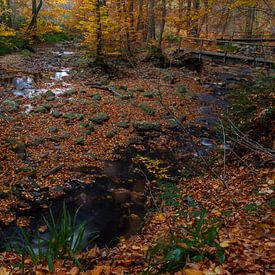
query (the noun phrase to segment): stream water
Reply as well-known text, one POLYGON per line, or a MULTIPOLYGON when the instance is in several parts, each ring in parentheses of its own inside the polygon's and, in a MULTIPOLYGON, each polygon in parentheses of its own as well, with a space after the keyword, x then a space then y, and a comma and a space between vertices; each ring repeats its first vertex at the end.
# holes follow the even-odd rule
MULTIPOLYGON (((85 223, 85 239, 87 243, 86 248, 95 243, 100 246, 113 246, 121 235, 127 237, 137 233, 142 224, 143 217, 146 213, 146 202, 150 196, 146 187, 146 180, 141 170, 133 160, 139 154, 155 159, 160 159, 165 167, 173 167, 169 173, 175 177, 179 174, 181 168, 185 166, 193 157, 206 156, 218 146, 220 137, 215 130, 218 120, 214 107, 227 108, 227 103, 223 98, 228 89, 228 84, 238 82, 239 78, 229 74, 225 75, 220 74, 220 82, 214 83, 204 83, 205 87, 210 90, 210 94, 197 95, 193 98, 201 105, 196 119, 187 126, 188 133, 178 129, 170 130, 169 137, 179 142, 178 148, 173 151, 156 149, 149 145, 151 141, 158 142, 160 135, 140 136, 141 140, 147 149, 139 152, 132 146, 117 151, 118 160, 105 162, 102 169, 86 166, 78 168, 81 174, 96 174, 95 180, 88 185, 83 184, 80 177, 76 180, 69 181, 66 186, 56 187, 64 195, 56 199, 51 199, 49 204, 54 217, 58 217, 62 211, 64 201, 72 217, 78 209, 77 224, 85 223), (198 137, 198 142, 194 145, 191 141, 191 136, 198 137), (93 239, 96 232, 97 238, 93 239)), ((54 72, 49 83, 44 83, 44 88, 37 88, 33 76, 15 77, 12 81, 14 95, 32 97, 50 90, 57 95, 71 88, 69 84, 64 81, 69 75, 71 69, 63 68, 54 72), (57 82, 59 87, 54 87, 57 82)), ((44 210, 39 202, 33 202, 31 209, 17 215, 32 216, 29 232, 35 231, 45 224, 42 217, 49 218, 49 210, 44 210)), ((2 226, 1 230, 2 244, 19 229, 14 224, 8 227, 2 226)), ((25 108, 25 113, 29 113, 33 109, 30 103, 25 108)), ((50 236, 47 230, 39 235, 46 239, 50 236)), ((33 239, 33 247, 37 250, 37 243, 33 239)), ((74 55, 70 51, 62 53, 66 55, 74 55)), ((230 145, 226 143, 226 149, 230 151, 230 145)))

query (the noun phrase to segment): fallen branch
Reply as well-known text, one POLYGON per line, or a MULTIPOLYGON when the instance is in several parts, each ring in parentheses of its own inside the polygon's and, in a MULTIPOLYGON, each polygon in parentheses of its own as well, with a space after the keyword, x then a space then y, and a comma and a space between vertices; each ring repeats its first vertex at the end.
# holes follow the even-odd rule
POLYGON ((88 84, 90 88, 92 88, 102 90, 107 91, 111 93, 116 96, 121 97, 121 95, 113 89, 109 87, 97 85, 95 84, 88 84))
POLYGON ((42 175, 43 177, 47 177, 58 172, 65 166, 64 163, 61 164, 51 169, 47 172, 42 175))

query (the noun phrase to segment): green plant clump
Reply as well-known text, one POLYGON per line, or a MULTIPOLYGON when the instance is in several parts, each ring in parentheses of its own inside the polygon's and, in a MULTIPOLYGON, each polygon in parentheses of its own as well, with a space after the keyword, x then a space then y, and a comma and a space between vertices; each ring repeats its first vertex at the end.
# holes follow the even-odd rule
POLYGON ((85 223, 76 224, 79 208, 76 212, 73 217, 72 217, 64 202, 61 213, 57 219, 54 216, 50 209, 50 219, 43 218, 50 236, 46 239, 44 239, 42 234, 37 231, 35 234, 30 234, 25 228, 20 228, 20 230, 17 234, 17 236, 12 237, 6 248, 10 251, 14 251, 19 255, 21 255, 21 268, 23 272, 22 274, 26 274, 25 265, 25 259, 30 258, 35 267, 46 260, 51 273, 54 269, 54 261, 60 258, 62 259, 67 258, 74 261, 77 265, 81 266, 81 263, 76 259, 75 254, 82 251, 87 245, 87 241, 85 238, 85 223))
POLYGON ((185 266, 187 261, 196 262, 203 260, 204 258, 208 258, 212 260, 217 260, 221 263, 223 263, 225 259, 225 252, 218 242, 218 224, 213 220, 207 220, 207 210, 202 209, 197 211, 192 212, 193 219, 194 221, 192 225, 182 225, 173 230, 169 238, 160 242, 148 252, 147 257, 148 268, 146 269, 145 274, 163 274, 175 272, 179 270, 185 266))

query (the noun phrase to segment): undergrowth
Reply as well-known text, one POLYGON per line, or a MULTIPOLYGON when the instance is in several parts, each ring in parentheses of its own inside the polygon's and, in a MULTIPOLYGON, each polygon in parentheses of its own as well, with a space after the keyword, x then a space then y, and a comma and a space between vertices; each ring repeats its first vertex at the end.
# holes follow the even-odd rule
POLYGON ((173 207, 176 213, 174 226, 171 226, 169 236, 161 240, 153 247, 148 251, 146 259, 147 267, 143 274, 161 274, 175 272, 183 268, 187 262, 197 262, 206 258, 223 263, 225 259, 225 251, 220 245, 218 240, 219 222, 215 219, 211 219, 207 210, 199 206, 191 197, 187 206, 180 191, 175 182, 169 175, 169 168, 163 166, 161 161, 148 158, 148 157, 137 156, 136 161, 142 165, 151 178, 155 178, 151 182, 159 191, 158 198, 160 205, 160 209, 166 206, 173 207))
POLYGON ((32 235, 26 228, 20 228, 16 235, 10 238, 7 248, 8 251, 14 251, 21 256, 21 262, 20 267, 25 275, 25 259, 30 258, 34 266, 36 266, 46 261, 48 265, 50 272, 53 272, 54 268, 54 260, 67 258, 65 259, 73 260, 77 265, 81 267, 80 261, 75 257, 76 253, 81 252, 87 246, 87 242, 85 239, 85 223, 78 224, 77 221, 78 210, 72 218, 64 202, 60 216, 58 218, 54 218, 52 211, 50 209, 50 219, 43 218, 49 234, 44 235, 40 233, 39 229, 32 235))
POLYGON ((246 85, 239 88, 233 90, 227 95, 227 99, 231 107, 231 112, 228 113, 228 117, 235 123, 240 130, 246 133, 249 133, 252 138, 258 139, 264 137, 265 140, 260 140, 268 145, 272 140, 272 134, 274 110, 275 77, 266 77, 259 80, 253 85, 246 85))

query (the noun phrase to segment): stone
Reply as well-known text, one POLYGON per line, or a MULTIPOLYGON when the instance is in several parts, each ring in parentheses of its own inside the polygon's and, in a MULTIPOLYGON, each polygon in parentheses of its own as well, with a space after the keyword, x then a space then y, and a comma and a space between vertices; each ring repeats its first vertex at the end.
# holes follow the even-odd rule
POLYGON ((83 115, 78 113, 77 113, 70 112, 66 113, 62 116, 68 121, 76 120, 80 120, 84 119, 84 116, 83 115))
POLYGON ((56 118, 60 118, 62 115, 62 113, 57 110, 52 110, 51 115, 52 113, 52 116, 56 118))
POLYGON ((188 92, 186 86, 183 84, 178 84, 177 87, 177 92, 180 93, 187 93, 188 92))
POLYGON ((45 94, 46 97, 55 97, 55 93, 54 93, 50 90, 48 90, 45 94))
POLYGON ((121 99, 126 100, 133 98, 134 94, 132 91, 130 91, 125 94, 121 96, 121 99))
POLYGON ((131 196, 131 194, 129 190, 123 188, 119 188, 117 189, 113 189, 109 190, 111 194, 111 196, 112 196, 116 203, 122 204, 130 200, 131 196))
POLYGON ((179 126, 179 124, 177 120, 173 118, 169 118, 171 119, 167 119, 168 126, 166 126, 170 129, 177 129, 179 126))
POLYGON ((98 114, 90 118, 91 121, 98 124, 102 124, 110 119, 110 118, 107 114, 103 113, 98 113, 98 114))
POLYGON ((26 146, 26 144, 22 142, 18 142, 14 148, 13 150, 18 156, 21 160, 25 160, 27 155, 26 146))
POLYGON ((155 94, 154 92, 145 92, 143 95, 144 97, 152 99, 154 98, 155 94))
POLYGON ((39 146, 39 145, 44 143, 45 141, 45 139, 40 137, 39 138, 35 138, 32 142, 32 144, 31 142, 32 146, 39 146))
POLYGON ((125 129, 129 128, 130 125, 129 124, 127 121, 119 121, 121 122, 117 122, 117 126, 125 129))
POLYGON ((56 127, 50 127, 48 128, 49 132, 53 133, 57 133, 58 132, 58 128, 56 127))
POLYGON ((33 111, 35 113, 48 113, 49 111, 46 107, 42 106, 40 106, 36 107, 33 111))
POLYGON ((15 101, 9 99, 5 99, 7 100, 4 100, 2 104, 4 111, 9 112, 15 112, 19 110, 19 104, 15 101))
POLYGON ((76 145, 84 145, 84 138, 82 137, 80 137, 76 139, 75 142, 76 145))
POLYGON ((139 131, 143 132, 150 131, 159 131, 161 130, 161 126, 159 122, 155 122, 141 121, 135 121, 133 125, 136 130, 139 131))
POLYGON ((90 97, 94 100, 96 101, 100 101, 101 99, 101 95, 97 93, 96 94, 92 94, 90 97))
POLYGON ((109 138, 113 138, 116 134, 117 136, 118 131, 116 129, 112 129, 106 133, 106 137, 109 138))

